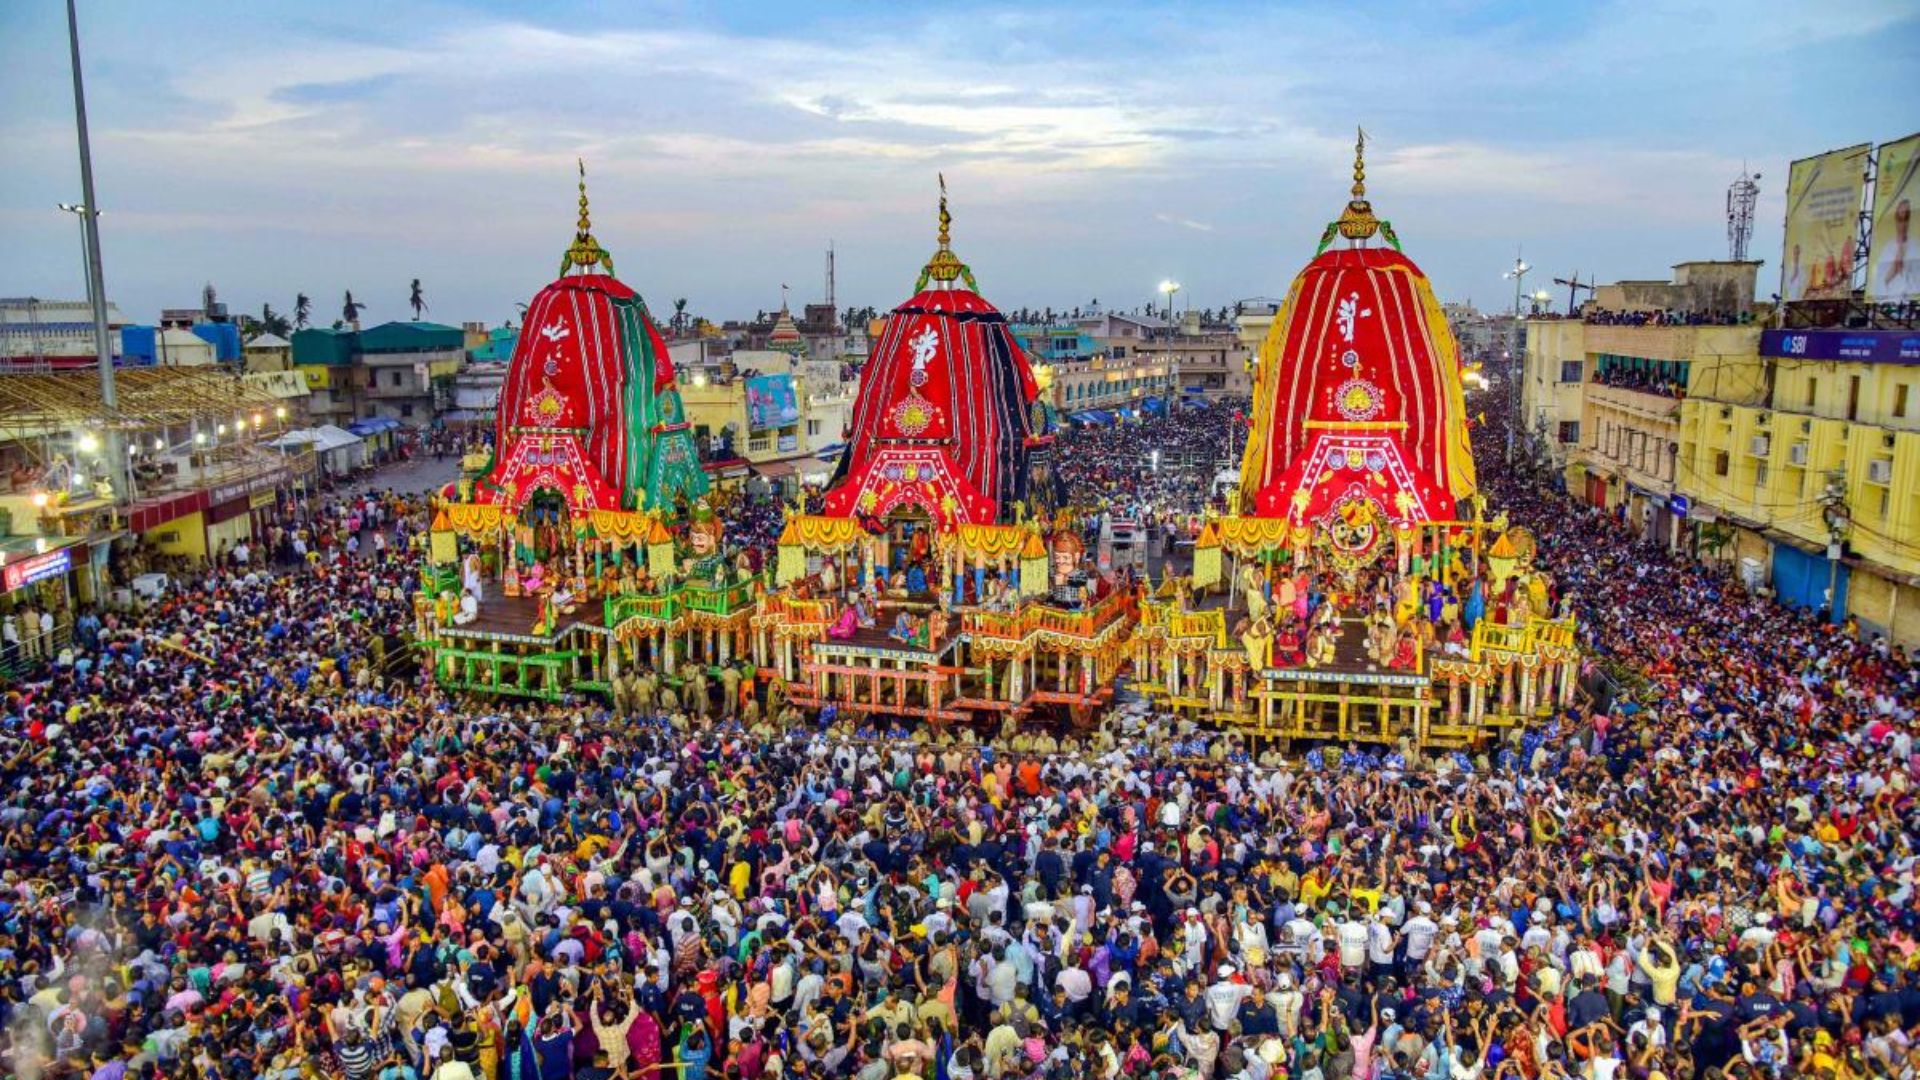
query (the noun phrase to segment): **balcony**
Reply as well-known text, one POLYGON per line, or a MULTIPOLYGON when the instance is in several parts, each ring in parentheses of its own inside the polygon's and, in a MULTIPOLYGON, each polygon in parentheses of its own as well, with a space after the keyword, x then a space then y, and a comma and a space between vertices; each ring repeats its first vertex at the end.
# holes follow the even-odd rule
POLYGON ((1695 338, 1699 327, 1685 326, 1622 326, 1590 324, 1585 327, 1584 350, 1591 353, 1610 353, 1658 360, 1677 361, 1686 360, 1694 356, 1695 338))
POLYGON ((1585 401, 1595 407, 1615 410, 1640 419, 1664 425, 1676 425, 1679 419, 1681 399, 1665 395, 1629 388, 1590 382, 1585 387, 1585 401))

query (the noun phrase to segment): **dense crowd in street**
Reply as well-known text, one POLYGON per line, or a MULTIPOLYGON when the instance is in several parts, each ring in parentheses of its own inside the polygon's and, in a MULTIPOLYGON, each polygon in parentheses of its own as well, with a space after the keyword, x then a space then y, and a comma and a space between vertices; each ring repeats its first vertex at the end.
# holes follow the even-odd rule
MULTIPOLYGON (((389 675, 387 637, 408 625, 420 507, 395 494, 319 502, 260 559, 218 567, 143 612, 109 614, 8 689, 0 728, 0 1008, 8 1073, 28 1077, 306 1077, 563 1080, 615 1077, 1194 1078, 1209 1080, 1731 1080, 1913 1078, 1920 1069, 1913 733, 1920 678, 1903 652, 1744 593, 1727 576, 1637 543, 1624 524, 1520 477, 1486 476, 1494 502, 1531 527, 1601 659, 1645 684, 1605 715, 1575 709, 1480 754, 1409 755, 1332 746, 1286 760, 1124 710, 1076 743, 899 738, 777 708, 757 719, 711 721, 682 713, 616 722, 591 701, 564 707, 454 701, 389 675)), ((1069 435, 1057 462, 1075 494, 1146 512, 1192 512, 1206 501, 1199 474, 1155 475, 1150 452, 1231 456, 1245 430, 1228 407, 1069 435)))
POLYGON ((1074 425, 1059 435, 1052 455, 1070 504, 1143 520, 1193 516, 1216 503, 1214 477, 1238 457, 1245 443, 1245 401, 1233 402, 1186 402, 1165 413, 1148 412, 1113 424, 1074 425))

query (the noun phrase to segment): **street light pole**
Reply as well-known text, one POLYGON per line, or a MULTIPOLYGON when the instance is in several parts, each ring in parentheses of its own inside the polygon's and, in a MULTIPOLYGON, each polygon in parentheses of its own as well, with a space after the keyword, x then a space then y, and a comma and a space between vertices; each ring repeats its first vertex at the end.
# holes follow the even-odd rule
POLYGON ((103 410, 106 418, 104 448, 110 481, 116 491, 127 494, 126 463, 118 421, 118 406, 98 229, 99 205, 95 189, 91 158, 75 0, 67 0, 72 77, 83 203, 78 211, 82 221, 89 295, 91 304, 103 410))
POLYGON ((1510 467, 1513 461, 1515 446, 1515 425, 1519 420, 1518 391, 1523 370, 1525 337, 1521 321, 1521 308, 1524 275, 1532 268, 1517 255, 1513 267, 1502 275, 1514 280, 1515 290, 1513 313, 1513 336, 1510 342, 1506 377, 1508 381, 1507 394, 1509 399, 1505 441, 1505 461, 1510 467))

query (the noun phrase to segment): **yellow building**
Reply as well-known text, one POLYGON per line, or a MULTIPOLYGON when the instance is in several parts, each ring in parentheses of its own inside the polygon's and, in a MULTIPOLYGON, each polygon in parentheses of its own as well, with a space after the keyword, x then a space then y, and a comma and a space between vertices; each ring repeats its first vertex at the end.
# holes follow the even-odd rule
POLYGON ((701 372, 682 379, 678 388, 697 445, 712 456, 721 445, 731 445, 734 462, 721 464, 713 479, 720 481, 756 476, 781 489, 792 489, 797 483, 822 481, 833 463, 819 461, 817 455, 839 445, 852 393, 844 383, 815 389, 808 377, 786 374, 726 378, 701 372))
POLYGON ((1164 356, 1144 355, 1122 359, 1102 358, 1053 364, 1052 404, 1066 416, 1089 411, 1123 411, 1128 414, 1138 412, 1148 398, 1166 398, 1176 393, 1174 364, 1164 356))
POLYGON ((1910 331, 1770 330, 1758 336, 1759 379, 1697 388, 1680 408, 1680 487, 1690 499, 1702 553, 1734 561, 1749 582, 1765 582, 1787 602, 1818 608, 1827 606, 1830 588, 1839 593, 1841 611, 1905 644, 1920 642, 1920 366, 1920 343, 1910 331))
MULTIPOLYGON (((1573 450, 1580 445, 1586 371, 1585 323, 1577 319, 1535 318, 1527 322, 1527 341, 1520 399, 1520 415, 1533 452, 1540 454, 1557 469, 1570 470, 1573 450)), ((1584 479, 1577 480, 1569 471, 1570 490, 1583 491, 1584 479)))
POLYGON ((1676 264, 1672 281, 1626 281, 1599 286, 1583 320, 1544 318, 1529 319, 1518 400, 1526 452, 1542 455, 1563 472, 1568 490, 1581 502, 1618 512, 1649 538, 1670 547, 1683 543, 1687 496, 1680 481, 1682 401, 1701 394, 1747 402, 1762 389, 1765 373, 1757 352, 1760 331, 1756 325, 1724 324, 1750 311, 1757 262, 1696 262, 1676 264))

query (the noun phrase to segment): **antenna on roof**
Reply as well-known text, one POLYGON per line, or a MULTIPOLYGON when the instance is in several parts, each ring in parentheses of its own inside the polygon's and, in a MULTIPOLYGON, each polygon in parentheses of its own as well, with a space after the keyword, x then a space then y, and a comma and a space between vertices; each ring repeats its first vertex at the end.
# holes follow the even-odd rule
POLYGON ((1759 173, 1748 174, 1744 162, 1742 173, 1729 187, 1727 194, 1727 231, 1731 261, 1746 261, 1749 242, 1753 233, 1759 188, 1757 181, 1761 177, 1759 173))

